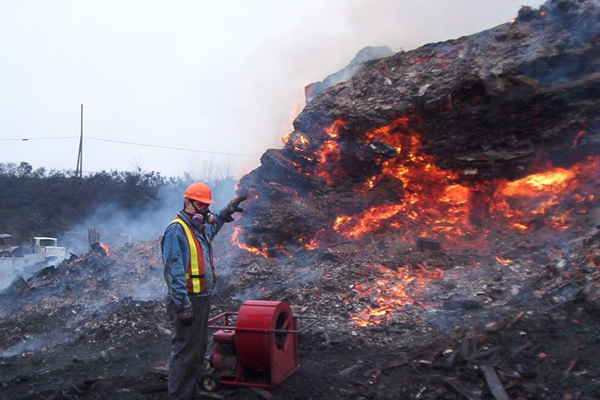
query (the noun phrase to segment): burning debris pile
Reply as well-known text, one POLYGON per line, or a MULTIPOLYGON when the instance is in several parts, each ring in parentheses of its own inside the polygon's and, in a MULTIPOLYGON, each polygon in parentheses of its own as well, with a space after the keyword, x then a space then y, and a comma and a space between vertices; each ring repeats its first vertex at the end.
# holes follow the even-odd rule
MULTIPOLYGON (((341 399, 519 399, 534 398, 591 399, 600 398, 600 374, 595 355, 600 349, 596 333, 600 311, 599 144, 600 50, 600 5, 598 1, 551 0, 538 10, 524 7, 515 20, 482 33, 367 62, 351 80, 323 90, 299 115, 283 149, 266 151, 259 168, 242 179, 237 192, 248 195, 243 216, 225 227, 215 242, 219 279, 212 314, 236 310, 247 299, 287 300, 297 315, 319 315, 320 323, 300 335, 300 370, 272 393, 240 389, 219 392, 223 398, 341 399)), ((116 249, 95 246, 91 253, 13 284, 0 295, 0 336, 3 352, 0 394, 26 394, 17 398, 81 398, 164 399, 164 370, 153 368, 155 362, 166 361, 169 330, 162 304, 164 293, 159 246, 157 241, 116 249)))
MULTIPOLYGON (((598 308, 598 242, 600 135, 600 4, 596 1, 554 0, 536 10, 524 6, 515 20, 476 35, 430 45, 369 63, 349 81, 327 89, 314 98, 296 120, 283 149, 266 151, 261 167, 241 179, 238 192, 250 197, 231 241, 247 253, 227 256, 225 264, 240 266, 228 282, 239 298, 293 299, 310 311, 333 310, 338 318, 354 321, 356 335, 366 342, 416 349, 425 336, 445 347, 440 352, 431 351, 422 364, 403 352, 419 376, 453 370, 451 381, 427 382, 424 387, 438 386, 439 391, 425 391, 415 398, 454 398, 447 391, 469 398, 490 398, 496 374, 488 365, 499 367, 505 385, 516 370, 537 377, 537 385, 509 383, 518 397, 542 396, 551 381, 571 376, 574 364, 588 378, 593 361, 581 362, 581 342, 574 343, 569 354, 539 349, 560 345, 549 331, 544 331, 545 318, 555 318, 550 329, 573 331, 568 322, 584 320, 594 327, 598 308), (457 373, 477 387, 478 395, 453 384, 457 373), (442 355, 454 357, 451 367, 429 370, 442 355), (436 334, 457 335, 451 339, 433 338, 436 334), (523 360, 521 345, 531 349, 523 360), (571 321, 565 309, 578 313, 571 321), (536 332, 532 338, 523 325, 536 332), (460 346, 470 346, 460 355, 460 346)), ((594 399, 597 389, 592 382, 585 392, 594 399)), ((374 363, 376 376, 386 368, 374 363)))
POLYGON ((598 97, 600 90, 600 10, 597 1, 550 1, 538 10, 524 7, 514 21, 472 36, 426 46, 410 52, 403 52, 371 63, 349 81, 323 91, 299 115, 283 150, 270 150, 263 155, 262 166, 242 179, 239 191, 248 193, 252 202, 240 225, 237 241, 263 255, 292 254, 301 249, 324 248, 344 240, 358 240, 375 235, 403 236, 412 244, 420 236, 436 239, 449 248, 485 247, 485 236, 495 231, 530 233, 545 229, 567 230, 574 214, 584 214, 598 199, 599 126, 598 97))

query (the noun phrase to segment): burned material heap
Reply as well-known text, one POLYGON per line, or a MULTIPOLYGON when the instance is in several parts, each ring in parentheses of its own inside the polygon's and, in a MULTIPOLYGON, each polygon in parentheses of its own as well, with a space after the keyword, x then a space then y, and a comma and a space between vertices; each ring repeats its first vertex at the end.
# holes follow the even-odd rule
MULTIPOLYGON (((266 151, 260 167, 241 179, 237 194, 248 195, 243 214, 225 226, 213 243, 219 280, 211 301, 212 316, 239 310, 245 300, 287 301, 296 316, 314 316, 320 322, 298 335, 299 369, 272 392, 255 388, 224 389, 205 398, 252 399, 428 399, 538 399, 591 400, 600 398, 597 327, 600 323, 600 112, 600 4, 598 0, 550 0, 538 10, 523 7, 514 21, 481 33, 367 62, 351 80, 328 88, 313 98, 297 119, 283 149, 266 151)), ((0 296, 0 399, 165 399, 170 324, 164 313, 165 291, 159 240, 116 249, 94 246, 92 252, 9 286, 0 296)), ((231 345, 229 332, 221 332, 216 338, 231 345)))
POLYGON ((373 234, 406 235, 413 241, 420 235, 437 239, 445 245, 463 245, 497 229, 528 233, 546 227, 565 229, 570 214, 584 212, 598 195, 597 174, 599 147, 600 47, 600 4, 596 1, 555 0, 549 1, 538 10, 523 6, 515 20, 475 35, 426 46, 369 63, 350 80, 327 89, 314 98, 294 122, 294 128, 283 149, 266 151, 260 167, 242 179, 239 191, 250 194, 250 203, 235 237, 244 248, 270 255, 309 250, 373 234))

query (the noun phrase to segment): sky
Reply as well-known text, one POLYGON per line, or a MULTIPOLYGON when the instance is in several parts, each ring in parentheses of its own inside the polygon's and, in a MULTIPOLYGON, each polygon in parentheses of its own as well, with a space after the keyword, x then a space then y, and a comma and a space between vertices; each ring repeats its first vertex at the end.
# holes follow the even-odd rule
POLYGON ((388 46, 396 52, 479 32, 512 20, 523 4, 538 8, 544 1, 537 0, 257 0, 135 1, 0 0, 0 128, 1 164, 26 162, 37 168, 64 170, 77 168, 82 104, 83 108, 83 174, 102 171, 154 171, 171 178, 186 173, 197 179, 214 180, 228 175, 238 178, 260 165, 260 157, 268 148, 282 148, 282 138, 292 131, 292 122, 305 105, 303 87, 343 68, 365 46, 388 46))

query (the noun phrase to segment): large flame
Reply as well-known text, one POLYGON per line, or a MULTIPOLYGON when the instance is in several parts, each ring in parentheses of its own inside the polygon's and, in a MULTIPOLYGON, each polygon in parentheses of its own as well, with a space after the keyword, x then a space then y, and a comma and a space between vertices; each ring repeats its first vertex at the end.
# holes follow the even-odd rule
MULTIPOLYGON (((588 206, 598 195, 595 185, 588 183, 597 181, 599 157, 590 157, 568 169, 549 166, 545 172, 532 174, 516 181, 501 179, 480 183, 466 183, 464 177, 465 171, 442 170, 434 164, 434 157, 421 153, 420 135, 410 128, 410 118, 398 118, 393 124, 365 132, 364 136, 371 141, 380 140, 394 147, 398 151, 398 156, 382 164, 382 172, 366 180, 360 191, 367 192, 374 190, 380 181, 393 179, 400 181, 403 188, 403 199, 397 204, 385 204, 370 207, 359 214, 338 215, 333 224, 332 229, 350 239, 357 239, 365 234, 375 232, 383 227, 387 231, 396 229, 398 233, 409 232, 412 237, 425 236, 437 238, 449 244, 460 245, 464 240, 482 238, 491 228, 491 220, 497 224, 496 228, 525 232, 544 225, 561 231, 569 227, 572 212, 585 213, 588 206), (485 226, 475 225, 474 221, 487 219, 485 226)), ((323 145, 317 157, 324 160, 334 160, 341 155, 333 155, 336 147, 331 143, 336 136, 329 134, 330 138, 323 145)), ((337 177, 333 174, 327 175, 325 168, 317 168, 317 175, 326 178, 328 183, 335 182, 337 177)), ((337 121, 328 131, 337 133, 341 123, 337 121)))
MULTIPOLYGON (((403 117, 388 126, 366 131, 361 135, 366 142, 381 141, 396 149, 398 156, 377 165, 381 172, 364 179, 363 183, 356 187, 357 196, 372 194, 371 198, 377 199, 378 185, 389 185, 399 188, 396 202, 370 203, 361 212, 345 213, 341 210, 332 217, 329 228, 322 229, 313 237, 302 238, 298 240, 308 251, 328 245, 322 239, 340 234, 350 240, 357 240, 366 235, 382 233, 404 237, 412 241, 421 236, 439 239, 444 245, 459 249, 476 246, 485 247, 490 233, 513 231, 516 235, 543 228, 558 232, 568 229, 572 225, 575 214, 584 214, 600 195, 598 176, 600 157, 591 155, 570 167, 535 166, 536 172, 512 181, 502 179, 476 180, 477 170, 458 171, 441 169, 435 163, 434 156, 424 154, 419 133, 411 129, 411 118, 403 117)), ((394 271, 378 266, 378 279, 356 285, 354 289, 360 296, 375 299, 375 305, 358 311, 354 317, 358 325, 365 326, 385 321, 398 307, 414 303, 429 282, 441 276, 440 271, 416 272, 404 267, 394 271)), ((340 163, 344 156, 341 152, 340 142, 344 120, 338 120, 320 133, 323 139, 318 146, 314 138, 301 133, 291 135, 289 144, 296 155, 307 161, 304 165, 295 164, 301 174, 319 176, 329 185, 339 185, 347 176, 340 163)), ((240 243, 238 238, 242 230, 238 226, 232 239, 235 244, 251 253, 267 257, 267 249, 240 243)), ((498 264, 510 265, 511 260, 497 257, 498 264)), ((583 131, 577 135, 576 142, 584 135, 583 131)))

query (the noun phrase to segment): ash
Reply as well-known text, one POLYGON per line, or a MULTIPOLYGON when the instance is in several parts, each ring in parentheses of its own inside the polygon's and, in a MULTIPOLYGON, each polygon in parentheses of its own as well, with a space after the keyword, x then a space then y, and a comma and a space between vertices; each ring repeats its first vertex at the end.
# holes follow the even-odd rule
MULTIPOLYGON (((212 314, 238 310, 245 298, 288 301, 296 315, 318 316, 321 322, 300 334, 300 370, 272 391, 223 388, 213 396, 239 399, 262 398, 298 399, 419 398, 431 399, 494 398, 486 374, 492 369, 510 398, 574 398, 591 399, 599 396, 596 355, 600 348, 597 336, 599 301, 600 232, 594 228, 587 231, 580 226, 591 221, 582 215, 578 227, 559 235, 500 235, 494 252, 432 250, 413 248, 394 238, 373 236, 327 249, 300 252, 292 257, 268 258, 231 250, 229 228, 215 245, 222 251, 220 284, 214 298, 212 314)), ((164 311, 162 273, 158 240, 112 250, 106 257, 92 252, 9 286, 0 296, 1 398, 14 399, 106 398, 117 399, 164 399, 170 328, 164 311), (142 294, 139 287, 153 288, 142 294)))

